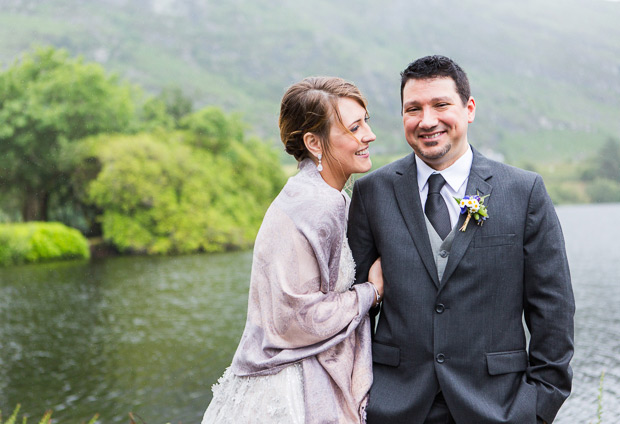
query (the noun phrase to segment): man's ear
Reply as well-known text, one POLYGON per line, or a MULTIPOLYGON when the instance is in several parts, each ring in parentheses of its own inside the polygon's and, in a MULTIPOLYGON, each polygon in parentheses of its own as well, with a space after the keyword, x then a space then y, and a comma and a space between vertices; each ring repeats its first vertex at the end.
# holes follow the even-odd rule
POLYGON ((319 154, 322 154, 322 144, 320 139, 314 134, 309 132, 303 135, 303 140, 305 145, 307 149, 314 157, 318 157, 319 154))

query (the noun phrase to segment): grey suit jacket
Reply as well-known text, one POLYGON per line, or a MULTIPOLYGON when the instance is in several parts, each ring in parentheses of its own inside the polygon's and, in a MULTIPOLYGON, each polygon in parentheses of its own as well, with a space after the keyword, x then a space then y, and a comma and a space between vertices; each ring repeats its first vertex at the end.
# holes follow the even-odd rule
MULTIPOLYGON (((573 330, 574 300, 562 232, 553 206, 539 175, 490 160, 475 151, 466 194, 491 195, 485 200, 490 216, 482 227, 471 221, 466 231, 456 234, 442 280, 438 279, 418 190, 416 166, 413 153, 358 180, 354 186, 349 218, 348 238, 357 266, 357 282, 366 282, 369 266, 381 255, 385 282, 385 294, 373 341, 373 360, 374 378, 368 409, 368 424, 423 423, 436 394, 441 390, 457 424, 501 423, 536 424, 537 416, 551 423, 571 389, 572 372, 569 363, 573 354, 573 330), (531 334, 528 352, 522 315, 531 334)), ((461 214, 459 227, 466 216, 461 214)))

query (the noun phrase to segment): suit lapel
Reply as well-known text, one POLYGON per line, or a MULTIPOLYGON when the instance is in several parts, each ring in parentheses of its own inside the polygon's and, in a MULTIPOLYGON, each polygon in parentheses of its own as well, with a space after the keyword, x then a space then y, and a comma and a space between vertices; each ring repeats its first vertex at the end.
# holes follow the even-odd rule
POLYGON ((411 154, 408 161, 403 161, 403 167, 397 169, 393 184, 397 202, 407 228, 426 269, 437 287, 439 287, 438 275, 426 226, 424 213, 418 192, 417 170, 413 153, 411 154))
MULTIPOLYGON (((442 279, 442 286, 447 282, 462 259, 479 227, 472 218, 469 223, 465 232, 458 231, 465 222, 466 214, 462 214, 460 217, 450 254, 442 279)), ((485 205, 488 206, 492 198, 492 186, 487 182, 492 176, 489 160, 472 148, 474 156, 466 190, 466 195, 475 194, 479 193, 480 196, 491 195, 484 200, 485 205)))

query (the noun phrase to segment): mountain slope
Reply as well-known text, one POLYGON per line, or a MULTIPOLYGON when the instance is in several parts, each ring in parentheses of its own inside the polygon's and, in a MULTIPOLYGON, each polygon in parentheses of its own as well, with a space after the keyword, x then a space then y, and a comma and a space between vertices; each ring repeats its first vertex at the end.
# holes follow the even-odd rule
POLYGON ((620 3, 597 0, 557 0, 509 2, 491 2, 480 0, 395 0, 381 4, 369 0, 330 2, 323 0, 309 2, 276 0, 231 0, 224 2, 192 0, 101 0, 87 3, 75 0, 0 0, 0 60, 5 67, 33 44, 52 44, 99 63, 154 93, 166 85, 179 85, 197 106, 213 104, 241 112, 257 134, 277 141, 277 115, 280 99, 287 86, 307 75, 338 75, 357 83, 369 99, 373 127, 378 136, 374 151, 397 155, 410 151, 402 138, 399 97, 399 72, 414 58, 428 54, 442 54, 453 57, 468 72, 478 108, 476 121, 470 128, 470 141, 483 150, 496 152, 512 163, 544 161, 585 157, 611 136, 620 137, 620 27, 620 3))

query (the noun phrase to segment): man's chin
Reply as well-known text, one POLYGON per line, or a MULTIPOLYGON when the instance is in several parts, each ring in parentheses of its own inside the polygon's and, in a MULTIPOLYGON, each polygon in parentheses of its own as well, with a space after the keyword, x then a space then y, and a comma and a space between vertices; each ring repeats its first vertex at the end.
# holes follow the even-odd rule
POLYGON ((446 145, 446 146, 429 149, 414 149, 417 155, 422 159, 426 161, 436 161, 444 157, 451 149, 451 145, 446 145))

